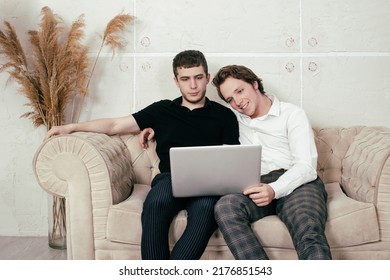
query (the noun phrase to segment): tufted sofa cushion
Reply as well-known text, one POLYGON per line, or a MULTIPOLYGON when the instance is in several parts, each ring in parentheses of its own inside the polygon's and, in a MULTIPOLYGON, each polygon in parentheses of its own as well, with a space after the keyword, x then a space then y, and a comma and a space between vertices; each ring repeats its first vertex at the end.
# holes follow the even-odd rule
POLYGON ((341 128, 331 127, 329 128, 313 129, 318 155, 317 172, 324 183, 335 182, 339 182, 341 185, 342 162, 354 138, 363 127, 341 128))
POLYGON ((136 179, 136 182, 140 184, 149 185, 156 174, 160 173, 159 168, 159 159, 155 151, 156 147, 156 142, 153 141, 149 142, 149 149, 143 149, 139 144, 137 135, 127 134, 129 135, 122 135, 121 138, 130 153, 131 160, 134 174, 136 179))

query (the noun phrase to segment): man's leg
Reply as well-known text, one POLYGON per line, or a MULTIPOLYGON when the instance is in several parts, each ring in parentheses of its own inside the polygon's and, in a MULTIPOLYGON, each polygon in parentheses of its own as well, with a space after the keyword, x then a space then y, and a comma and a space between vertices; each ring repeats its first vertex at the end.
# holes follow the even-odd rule
POLYGON ((163 173, 156 176, 152 183, 152 188, 148 194, 143 206, 142 219, 142 228, 141 249, 142 259, 156 260, 163 259, 169 259, 170 255, 168 236, 170 226, 173 219, 178 212, 183 208, 182 199, 174 198, 172 194, 171 179, 170 173, 163 173))
POLYGON ((286 224, 291 236, 298 255, 299 259, 315 259, 324 260, 331 259, 331 252, 325 234, 325 226, 327 218, 327 195, 323 182, 319 179, 303 185, 295 190, 289 195, 278 200, 276 211, 281 220, 286 224))
MULTIPOLYGON (((266 216, 275 214, 275 208, 276 202, 275 200, 267 206, 263 207, 259 207, 248 197, 241 194, 231 194, 223 197, 218 201, 215 210, 215 214, 218 225, 223 235, 225 240, 235 259, 249 260, 260 259, 268 259, 268 257, 262 246, 253 232, 251 226, 252 223, 266 216)), ((285 172, 278 170, 265 175, 261 176, 261 182, 268 183, 275 181, 285 172)))
POLYGON ((217 203, 215 207, 215 218, 227 244, 235 259, 246 260, 253 260, 257 259, 264 260, 268 259, 268 257, 262 246, 254 234, 250 224, 264 217, 275 213, 274 207, 273 203, 265 207, 258 207, 251 199, 244 195, 240 194, 230 194, 222 197, 217 203))
POLYGON ((186 207, 187 213, 187 225, 185 230, 182 235, 173 248, 171 255, 171 259, 190 260, 195 260, 200 259, 206 247, 211 236, 217 228, 217 225, 214 216, 214 206, 219 197, 201 197, 197 198, 188 198, 186 207))

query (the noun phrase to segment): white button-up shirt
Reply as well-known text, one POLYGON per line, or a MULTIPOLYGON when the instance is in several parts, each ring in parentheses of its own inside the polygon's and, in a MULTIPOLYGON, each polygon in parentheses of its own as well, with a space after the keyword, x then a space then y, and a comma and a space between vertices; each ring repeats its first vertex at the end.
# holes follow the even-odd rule
POLYGON ((240 126, 240 144, 247 144, 258 143, 262 145, 261 174, 266 174, 274 170, 283 169, 288 170, 278 180, 269 184, 274 190, 276 199, 280 198, 289 194, 295 189, 305 183, 312 181, 317 178, 316 166, 317 164, 317 152, 314 140, 312 128, 303 109, 290 103, 281 102, 274 96, 270 95, 269 97, 272 101, 272 105, 267 115, 253 119, 234 110, 237 116, 240 126))

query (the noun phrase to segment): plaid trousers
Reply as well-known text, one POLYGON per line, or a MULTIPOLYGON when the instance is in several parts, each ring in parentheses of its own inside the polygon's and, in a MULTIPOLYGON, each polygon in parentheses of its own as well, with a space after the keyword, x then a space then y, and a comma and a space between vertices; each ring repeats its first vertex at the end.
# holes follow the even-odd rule
MULTIPOLYGON (((274 199, 271 204, 263 207, 257 206, 251 199, 244 195, 240 194, 231 194, 223 196, 217 203, 215 207, 215 215, 217 222, 227 244, 235 259, 248 260, 254 260, 256 259, 265 260, 269 258, 253 232, 251 226, 252 223, 268 215, 277 215, 286 226, 292 238, 299 259, 314 260, 324 260, 331 259, 331 252, 325 234, 325 225, 327 218, 327 194, 323 183, 318 177, 317 179, 301 186, 288 195, 279 199, 274 199)), ((276 181, 284 172, 278 170, 262 176, 261 179, 263 183, 268 183, 276 181)))

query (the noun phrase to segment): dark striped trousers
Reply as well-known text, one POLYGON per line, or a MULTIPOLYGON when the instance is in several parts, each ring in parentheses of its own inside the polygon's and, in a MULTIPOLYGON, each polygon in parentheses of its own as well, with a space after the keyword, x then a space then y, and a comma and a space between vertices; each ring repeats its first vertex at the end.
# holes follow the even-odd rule
MULTIPOLYGON (((274 199, 272 203, 264 207, 259 207, 249 198, 241 194, 232 194, 224 196, 218 201, 215 207, 215 216, 220 229, 229 248, 236 259, 244 259, 248 260, 261 259, 269 259, 262 246, 251 229, 251 223, 269 215, 277 215, 286 226, 292 238, 299 259, 314 260, 324 260, 331 259, 331 252, 325 234, 325 225, 327 218, 327 195, 324 185, 318 177, 316 180, 303 185, 296 189, 289 195, 279 199, 274 199)), ((274 171, 261 177, 262 183, 268 183, 276 181, 285 171, 274 171)))
POLYGON ((141 249, 142 259, 155 260, 169 259, 194 260, 199 259, 203 253, 213 232, 218 228, 214 216, 214 206, 219 197, 174 198, 172 194, 171 177, 171 173, 162 173, 157 175, 152 182, 152 187, 145 200, 142 215, 142 226, 141 249), (187 225, 182 235, 176 243, 171 253, 168 239, 170 224, 179 211, 185 209, 187 212, 187 225))

